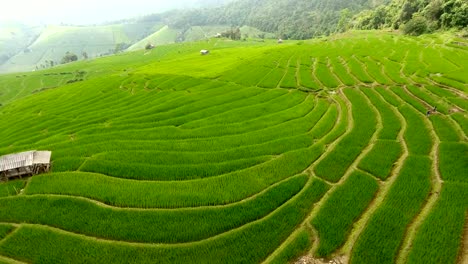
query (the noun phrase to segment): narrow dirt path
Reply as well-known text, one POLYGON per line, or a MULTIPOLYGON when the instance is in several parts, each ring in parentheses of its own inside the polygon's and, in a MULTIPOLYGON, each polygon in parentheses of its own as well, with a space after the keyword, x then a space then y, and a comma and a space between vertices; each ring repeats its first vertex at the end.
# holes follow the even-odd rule
MULTIPOLYGON (((369 153, 372 148, 372 144, 369 144, 354 161, 348 168, 342 178, 335 184, 333 186, 322 199, 316 205, 308 217, 307 221, 310 222, 318 213, 327 199, 331 196, 331 194, 335 192, 338 187, 342 185, 357 168, 357 166, 364 157, 369 153)), ((350 122, 347 127, 350 127, 349 132, 353 129, 355 125, 352 117, 352 113, 351 102, 344 95, 348 108, 348 113, 350 122)), ((381 122, 381 118, 379 114, 377 114, 377 118, 378 124, 376 129, 370 141, 370 142, 374 142, 377 138, 378 134, 382 128, 381 122)), ((317 239, 312 248, 309 252, 309 255, 313 256, 318 246, 319 239, 317 239)), ((347 255, 349 256, 348 252, 339 252, 340 255, 347 255)), ((313 173, 314 166, 311 171, 313 173)), ((375 110, 373 106, 371 107, 375 110)))
POLYGON ((462 240, 460 248, 458 255, 458 258, 457 263, 461 264, 465 264, 468 263, 468 214, 467 212, 465 219, 464 231, 462 240))
POLYGON ((23 262, 13 259, 0 255, 0 261, 1 261, 12 264, 26 264, 26 262, 23 262))
MULTIPOLYGON (((368 55, 368 59, 373 61, 374 62, 378 65, 380 66, 380 72, 385 79, 390 83, 385 86, 392 85, 397 85, 397 83, 389 77, 387 73, 385 72, 385 68, 383 64, 379 61, 375 60, 373 57, 369 56, 368 55)), ((381 84, 378 85, 381 86, 381 84)))
POLYGON ((432 189, 430 195, 422 209, 418 215, 414 218, 412 222, 407 229, 405 237, 399 251, 396 262, 398 264, 405 264, 413 243, 414 239, 419 228, 434 207, 439 197, 442 187, 443 181, 440 174, 439 169, 439 150, 440 140, 434 131, 431 122, 426 118, 423 119, 426 124, 426 126, 430 128, 433 145, 430 155, 432 162, 432 173, 431 177, 432 189))
MULTIPOLYGON (((407 129, 407 124, 404 118, 401 114, 396 107, 388 103, 389 106, 399 119, 401 124, 401 128, 400 132, 398 136, 398 140, 402 146, 403 152, 399 159, 397 160, 396 164, 389 177, 382 185, 381 183, 380 189, 375 198, 371 203, 366 210, 362 215, 359 220, 355 222, 354 226, 350 233, 348 239, 341 249, 337 250, 341 254, 351 255, 351 253, 357 240, 362 232, 363 232, 367 224, 374 213, 381 205, 397 178, 409 154, 408 148, 404 139, 404 135, 407 129)), ((375 93, 385 102, 386 102, 384 98, 379 93, 375 93)))
MULTIPOLYGON (((306 231, 308 231, 310 236, 313 241, 312 249, 318 247, 319 239, 318 235, 314 228, 310 224, 311 219, 309 214, 293 233, 291 233, 289 237, 271 254, 263 261, 264 264, 269 263, 279 254, 283 251, 286 246, 296 237, 301 230, 301 228, 305 228, 306 231)), ((331 144, 320 157, 307 168, 303 172, 313 178, 324 180, 319 178, 314 175, 312 171, 316 164, 326 156, 331 150, 331 144)), ((338 106, 340 106, 339 102, 333 99, 337 106, 338 116, 335 122, 334 126, 327 135, 334 132, 339 125, 345 118, 349 118, 349 116, 344 117, 343 110, 338 106)), ((330 192, 330 189, 322 198, 320 201, 313 205, 314 209, 330 192)), ((341 139, 346 133, 343 133, 337 140, 341 139)), ((321 144, 322 142, 320 141, 316 144, 321 144)), ((325 135, 323 138, 327 137, 325 135)), ((327 183, 331 185, 331 183, 327 183)))
POLYGON ((447 85, 439 83, 435 81, 428 76, 427 78, 426 76, 426 80, 430 82, 431 84, 435 86, 444 88, 454 93, 458 96, 464 99, 468 99, 468 95, 467 95, 462 91, 447 85))
POLYGON ((364 85, 365 87, 365 84, 363 83, 353 75, 350 68, 345 59, 343 59, 340 55, 338 58, 340 62, 346 70, 349 76, 355 81, 356 85, 356 86, 360 86, 364 85))
POLYGON ((311 76, 312 74, 312 79, 316 82, 319 87, 326 87, 320 80, 317 74, 318 63, 318 59, 317 58, 313 58, 313 62, 311 66, 312 67, 311 76))
MULTIPOLYGON (((397 264, 401 264, 406 262, 408 255, 417 232, 419 228, 438 200, 440 192, 442 188, 442 181, 438 167, 439 163, 439 150, 440 140, 434 131, 434 129, 431 122, 413 106, 405 101, 396 94, 392 92, 401 103, 406 103, 416 111, 424 121, 425 125, 430 131, 433 144, 429 157, 432 161, 432 171, 431 180, 432 188, 428 198, 422 208, 419 212, 407 227, 406 234, 400 247, 396 261, 397 264)), ((411 96, 416 99, 408 90, 404 87, 405 91, 411 96)))
POLYGON ((283 76, 278 83, 276 88, 281 89, 283 88, 281 87, 282 83, 286 77, 286 76, 288 73, 290 66, 291 61, 293 57, 293 54, 288 60, 286 67, 285 65, 285 70, 283 74, 283 76))
POLYGON ((30 197, 39 197, 62 198, 71 198, 91 203, 103 208, 108 208, 117 211, 134 211, 138 212, 149 211, 180 211, 203 210, 208 209, 219 208, 219 209, 233 206, 250 201, 255 199, 259 196, 267 192, 281 184, 298 175, 293 175, 271 185, 259 192, 253 195, 232 203, 219 205, 209 205, 194 207, 167 208, 157 208, 159 207, 151 208, 145 208, 122 206, 115 206, 104 203, 98 200, 95 200, 87 197, 71 195, 61 194, 35 194, 29 195, 25 194, 25 196, 30 197))
POLYGON ((327 55, 327 66, 330 71, 330 74, 336 79, 339 84, 337 88, 343 88, 347 86, 343 83, 343 82, 338 76, 335 72, 335 68, 334 68, 331 60, 327 55))

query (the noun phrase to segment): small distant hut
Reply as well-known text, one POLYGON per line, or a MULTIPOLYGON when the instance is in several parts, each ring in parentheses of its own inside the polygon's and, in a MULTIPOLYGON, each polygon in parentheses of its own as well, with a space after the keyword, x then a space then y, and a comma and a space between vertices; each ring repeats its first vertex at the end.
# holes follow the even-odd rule
POLYGON ((208 50, 202 50, 200 51, 201 55, 207 55, 211 52, 208 50))
POLYGON ((150 43, 149 43, 145 46, 145 50, 151 50, 155 48, 155 45, 154 45, 150 43))
POLYGON ((278 44, 282 44, 283 42, 283 41, 280 37, 278 40, 278 44))
POLYGON ((50 167, 51 151, 29 151, 25 152, 0 156, 0 180, 4 180, 6 181, 11 178, 17 177, 21 178, 24 176, 31 176, 43 173, 46 173, 50 171, 50 167))

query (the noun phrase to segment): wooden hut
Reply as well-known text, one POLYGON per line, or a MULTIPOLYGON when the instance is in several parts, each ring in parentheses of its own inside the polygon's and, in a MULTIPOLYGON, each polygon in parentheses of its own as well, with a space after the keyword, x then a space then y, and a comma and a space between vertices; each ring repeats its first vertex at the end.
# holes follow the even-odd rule
POLYGON ((202 50, 200 51, 201 55, 207 55, 211 52, 208 50, 202 50))
POLYGON ((0 180, 4 180, 6 181, 11 178, 16 177, 31 176, 43 173, 50 172, 50 167, 51 151, 28 151, 25 152, 0 156, 0 180))

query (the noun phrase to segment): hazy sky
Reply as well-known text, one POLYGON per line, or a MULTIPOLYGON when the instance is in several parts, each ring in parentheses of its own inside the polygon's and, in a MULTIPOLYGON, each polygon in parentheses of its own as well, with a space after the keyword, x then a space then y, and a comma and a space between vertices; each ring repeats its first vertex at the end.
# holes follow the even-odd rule
POLYGON ((55 24, 62 23, 72 23, 76 24, 97 23, 115 20, 164 11, 173 8, 180 8, 186 6, 190 3, 198 2, 195 0, 101 0, 10 0, 8 1, 2 1, 0 9, 0 20, 13 20, 28 23, 50 23, 55 24))

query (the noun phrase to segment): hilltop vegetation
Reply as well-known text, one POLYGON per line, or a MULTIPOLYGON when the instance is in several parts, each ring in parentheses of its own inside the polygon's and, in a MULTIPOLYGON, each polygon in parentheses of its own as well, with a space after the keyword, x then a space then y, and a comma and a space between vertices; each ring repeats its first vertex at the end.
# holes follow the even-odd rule
POLYGON ((372 29, 391 28, 398 29, 402 27, 406 33, 418 35, 440 29, 447 29, 454 28, 461 29, 468 26, 468 2, 461 0, 393 0, 386 5, 381 5, 373 10, 366 10, 357 15, 354 19, 354 27, 362 29, 372 29))
POLYGON ((0 154, 36 149, 53 150, 53 173, 0 185, 0 260, 9 262, 56 263, 285 263, 305 254, 329 258, 344 255, 353 263, 455 263, 461 259, 467 208, 467 139, 468 128, 467 41, 447 34, 412 37, 373 31, 360 31, 310 41, 294 41, 278 44, 274 41, 232 41, 223 39, 159 46, 150 51, 136 51, 90 61, 82 61, 34 73, 3 75, 0 80, 0 154), (210 55, 200 56, 200 49, 210 49, 210 55), (427 115, 436 106, 437 111, 427 115))

